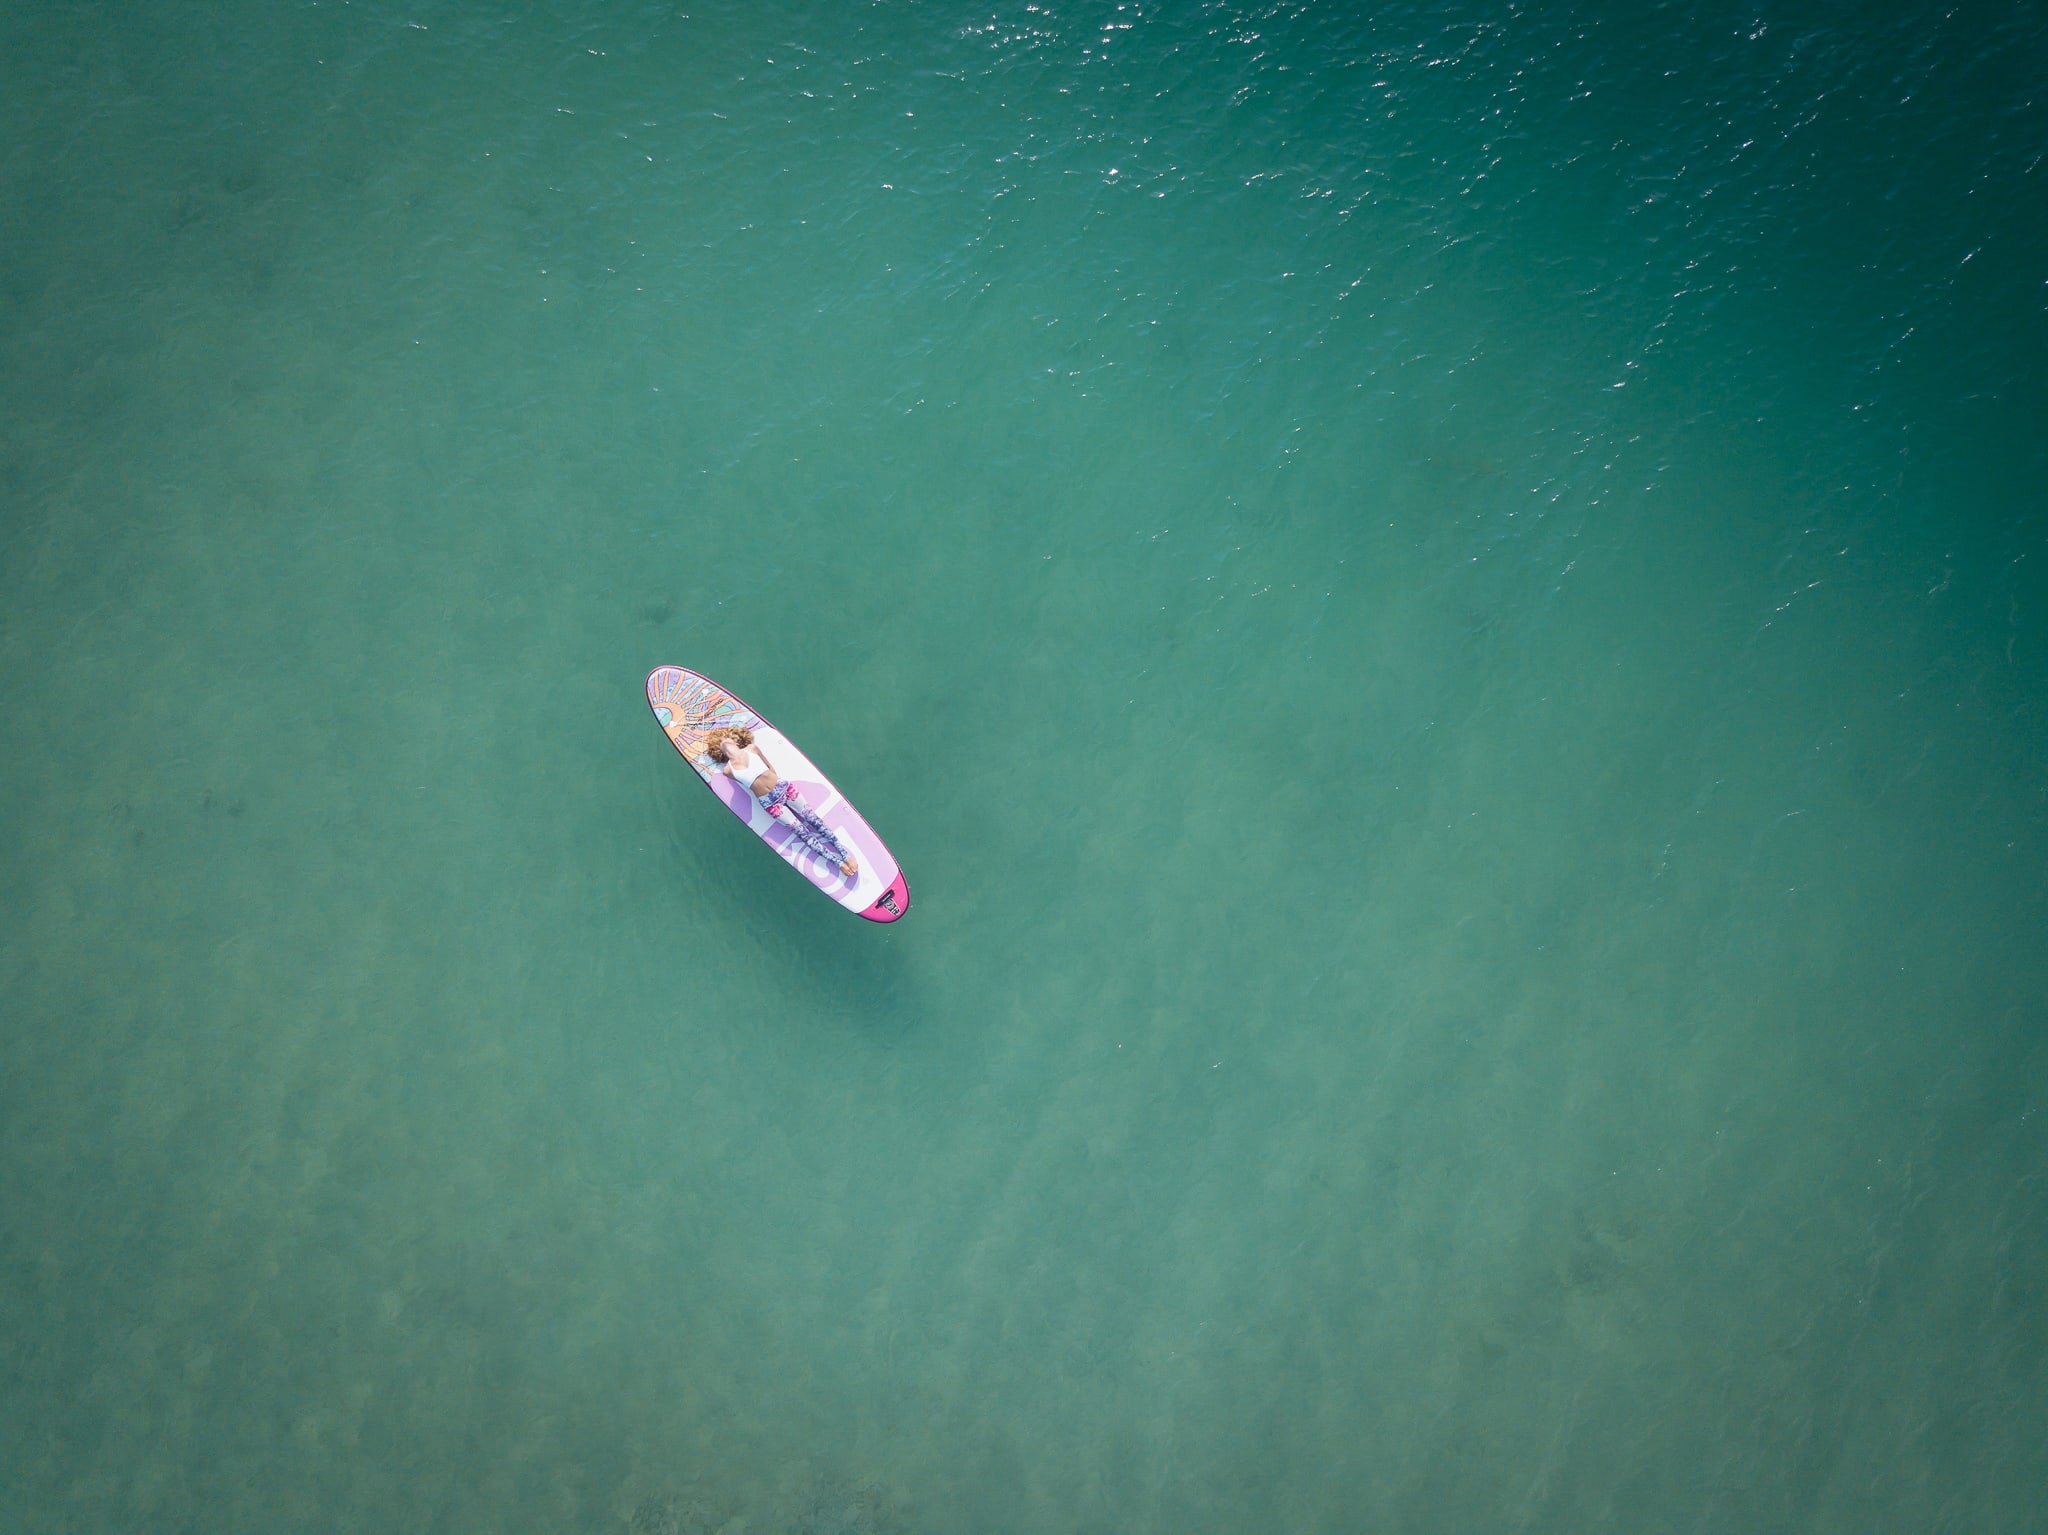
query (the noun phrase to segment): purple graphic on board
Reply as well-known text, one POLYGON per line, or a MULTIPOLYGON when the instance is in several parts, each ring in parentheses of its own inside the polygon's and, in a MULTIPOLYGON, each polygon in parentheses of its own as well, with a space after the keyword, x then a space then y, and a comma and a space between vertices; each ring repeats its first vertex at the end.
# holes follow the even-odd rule
POLYGON ((789 739, 732 693, 695 672, 664 665, 649 673, 645 687, 650 708, 672 744, 728 809, 809 882, 839 904, 874 922, 894 922, 907 912, 910 900, 907 882, 885 844, 841 792, 789 739), (746 787, 737 783, 703 750, 707 734, 720 727, 751 730, 756 747, 780 779, 789 782, 855 859, 858 872, 850 878, 796 836, 786 824, 766 813, 746 787))

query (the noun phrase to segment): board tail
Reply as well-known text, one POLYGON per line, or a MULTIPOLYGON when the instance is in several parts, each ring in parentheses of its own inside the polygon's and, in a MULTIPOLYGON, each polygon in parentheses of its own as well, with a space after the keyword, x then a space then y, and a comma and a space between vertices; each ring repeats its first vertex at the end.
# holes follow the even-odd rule
POLYGON ((899 870, 889 887, 868 907, 860 912, 861 916, 872 921, 886 923, 897 921, 908 912, 910 899, 907 883, 899 870))

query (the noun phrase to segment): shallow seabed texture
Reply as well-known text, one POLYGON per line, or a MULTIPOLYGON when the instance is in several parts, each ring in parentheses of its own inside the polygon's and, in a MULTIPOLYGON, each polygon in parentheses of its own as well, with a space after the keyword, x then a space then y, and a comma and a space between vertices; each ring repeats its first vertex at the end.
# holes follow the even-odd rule
POLYGON ((0 1524, 28 1535, 427 1531, 456 1535, 989 1535, 2041 1531, 2048 1467, 2048 18, 2039 5, 785 4, 778 0, 49 4, 0 6, 0 1524), (724 679, 802 744, 894 846, 916 908, 884 930, 820 902, 706 795, 650 721, 640 681, 660 661, 724 679))

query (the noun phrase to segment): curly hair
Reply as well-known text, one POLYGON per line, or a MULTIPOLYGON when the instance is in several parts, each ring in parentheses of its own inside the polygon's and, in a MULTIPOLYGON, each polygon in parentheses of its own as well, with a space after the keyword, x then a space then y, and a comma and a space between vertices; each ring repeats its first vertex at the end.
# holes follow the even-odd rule
POLYGON ((708 732, 703 743, 705 752, 715 761, 723 763, 728 760, 726 749, 728 742, 736 743, 742 750, 752 748, 754 737, 750 729, 743 727, 730 727, 720 726, 708 732))

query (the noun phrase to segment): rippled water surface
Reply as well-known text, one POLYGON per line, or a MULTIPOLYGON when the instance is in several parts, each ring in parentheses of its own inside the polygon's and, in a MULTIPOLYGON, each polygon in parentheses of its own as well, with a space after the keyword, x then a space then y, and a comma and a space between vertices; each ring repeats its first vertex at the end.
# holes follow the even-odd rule
POLYGON ((2048 20, 2039 7, 1450 6, 541 4, 311 0, 290 6, 11 5, 0 19, 0 1526, 26 1532, 951 1532, 2038 1531, 2048 1454, 2048 20), (916 910, 880 929, 820 902, 706 796, 648 719, 640 678, 666 661, 728 681, 833 772, 903 861, 916 910))

